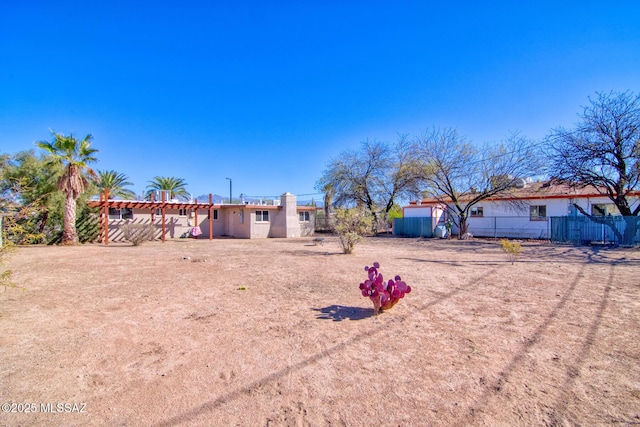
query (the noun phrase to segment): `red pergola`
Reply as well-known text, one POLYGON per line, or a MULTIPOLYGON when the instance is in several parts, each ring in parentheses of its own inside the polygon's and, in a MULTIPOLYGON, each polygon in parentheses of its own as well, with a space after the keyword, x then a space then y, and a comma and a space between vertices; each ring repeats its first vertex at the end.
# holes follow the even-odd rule
POLYGON ((101 193, 98 201, 88 201, 89 207, 96 207, 101 209, 100 222, 100 237, 99 241, 107 245, 109 241, 108 229, 109 213, 109 208, 123 209, 121 208, 140 209, 149 209, 151 214, 151 222, 154 223, 156 212, 159 209, 161 213, 162 237, 162 241, 165 242, 166 227, 165 218, 165 209, 184 209, 194 211, 194 223, 198 224, 198 210, 203 209, 208 210, 209 224, 209 240, 213 240, 213 209, 221 207, 218 205, 214 205, 212 201, 212 195, 209 193, 209 203, 198 203, 197 200, 193 203, 183 202, 172 202, 166 201, 164 190, 162 193, 160 201, 155 201, 152 192, 150 201, 109 200, 109 194, 107 189, 105 192, 101 193))

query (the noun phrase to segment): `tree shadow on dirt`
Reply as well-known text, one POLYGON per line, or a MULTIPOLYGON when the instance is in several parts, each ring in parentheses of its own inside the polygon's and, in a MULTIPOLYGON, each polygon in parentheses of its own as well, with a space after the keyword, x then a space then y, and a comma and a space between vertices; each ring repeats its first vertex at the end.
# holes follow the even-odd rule
MULTIPOLYGON (((517 259, 516 263, 543 263, 556 261, 561 258, 563 263, 578 264, 631 265, 640 265, 640 260, 635 249, 627 249, 591 246, 561 246, 539 245, 529 245, 523 247, 523 252, 517 259)), ((501 259, 471 260, 449 259, 439 258, 439 254, 436 250, 429 253, 429 258, 417 253, 415 257, 397 258, 415 262, 441 264, 448 264, 453 266, 472 265, 498 265, 512 262, 505 258, 501 259)), ((461 245, 449 248, 461 253, 471 251, 480 254, 485 253, 493 256, 504 255, 496 245, 482 247, 482 250, 465 248, 461 245)))
MULTIPOLYGON (((214 399, 209 400, 160 422, 157 426, 172 426, 192 422, 197 418, 206 414, 218 407, 226 404, 261 387, 316 363, 349 347, 388 331, 384 324, 370 329, 365 333, 358 334, 312 355, 297 363, 286 366, 250 383, 230 391, 214 399)), ((537 326, 527 338, 523 345, 501 369, 496 379, 487 386, 470 409, 470 417, 483 413, 490 404, 495 395, 500 394, 504 386, 516 371, 525 364, 527 356, 548 332, 550 325, 560 317, 573 297, 576 289, 584 278, 584 269, 581 269, 575 276, 560 299, 547 315, 543 322, 537 326)), ((581 346, 573 360, 567 368, 563 378, 557 378, 557 384, 562 383, 560 401, 547 415, 551 418, 550 425, 555 425, 557 420, 562 420, 567 407, 567 396, 576 385, 576 375, 585 364, 599 332, 604 313, 608 305, 614 276, 612 266, 609 277, 593 319, 589 324, 581 346)), ((374 315, 373 309, 335 305, 331 305, 323 308, 311 308, 319 313, 317 318, 336 321, 349 320, 362 320, 374 315)), ((494 268, 443 295, 439 296, 416 308, 423 311, 475 286, 477 282, 496 274, 499 269, 494 268)), ((408 315, 397 317, 403 320, 408 315)), ((591 261, 582 261, 586 265, 591 261)))
POLYGON ((328 256, 339 255, 343 252, 333 251, 322 251, 320 246, 318 250, 303 250, 285 251, 281 251, 280 253, 289 255, 294 256, 301 256, 305 257, 310 256, 328 256))
MULTIPOLYGON (((559 392, 558 403, 545 414, 550 418, 545 424, 550 425, 560 425, 567 421, 565 413, 569 402, 568 397, 574 387, 580 371, 585 364, 589 354, 597 339, 597 334, 601 328, 602 320, 609 303, 614 277, 615 261, 611 266, 608 279, 592 320, 582 340, 582 344, 575 358, 567 366, 562 386, 558 388, 559 392)), ((491 387, 487 387, 471 410, 471 415, 483 412, 494 396, 502 392, 503 387, 509 380, 516 370, 521 368, 533 347, 539 344, 553 322, 559 322, 566 306, 571 300, 576 289, 584 278, 584 266, 577 274, 558 303, 553 308, 542 323, 534 330, 532 335, 528 337, 524 345, 499 372, 498 378, 491 387)), ((560 385, 561 378, 554 378, 560 385)), ((592 263, 591 259, 587 263, 592 263)))
POLYGON ((322 308, 312 308, 312 310, 319 312, 317 319, 321 319, 337 321, 350 320, 354 321, 357 320, 362 320, 370 317, 375 314, 373 308, 367 308, 336 305, 332 305, 322 308))
MULTIPOLYGON (((591 350, 594 346, 597 339, 597 335, 601 327, 604 314, 609 304, 611 297, 611 291, 613 287, 615 274, 615 265, 611 265, 607 282, 593 319, 587 331, 574 363, 566 369, 565 380, 562 386, 558 390, 562 390, 561 399, 557 400, 557 404, 549 414, 551 424, 558 425, 562 423, 569 402, 568 397, 574 387, 581 370, 585 364, 591 350)), ((628 421, 620 421, 625 423, 628 421)))
MULTIPOLYGON (((216 398, 205 401, 200 404, 156 424, 156 426, 174 426, 192 422, 197 418, 206 414, 221 406, 226 404, 263 386, 305 368, 342 351, 347 348, 386 332, 389 330, 383 323, 378 326, 370 328, 364 333, 357 334, 333 346, 312 355, 297 363, 288 365, 261 378, 223 394, 216 398)), ((418 308, 420 310, 425 310, 446 300, 459 293, 474 287, 478 281, 495 274, 498 269, 493 269, 468 281, 465 285, 457 287, 446 294, 441 295, 418 308)), ((373 316, 373 309, 366 309, 333 305, 325 308, 325 310, 333 308, 345 318, 344 310, 356 310, 350 313, 352 321, 373 316), (369 313, 368 317, 363 315, 369 313), (337 307, 342 309, 335 309, 337 307)), ((327 319, 332 319, 330 312, 325 314, 327 319)), ((399 322, 407 316, 397 316, 399 322)), ((322 309, 312 309, 322 313, 322 309)))
MULTIPOLYGON (((489 260, 485 261, 465 260, 457 260, 435 259, 425 259, 413 258, 401 257, 397 259, 412 261, 413 262, 427 263, 440 264, 446 264, 454 266, 473 265, 471 264, 480 265, 499 265, 502 263, 511 263, 507 260, 503 261, 497 261, 489 260)), ((520 262, 520 260, 517 261, 520 262)))

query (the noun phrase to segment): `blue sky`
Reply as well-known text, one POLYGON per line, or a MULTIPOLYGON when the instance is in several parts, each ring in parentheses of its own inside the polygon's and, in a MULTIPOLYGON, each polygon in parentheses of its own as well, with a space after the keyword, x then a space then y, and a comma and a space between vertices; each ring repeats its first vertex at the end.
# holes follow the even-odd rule
POLYGON ((99 156, 96 169, 113 169, 128 175, 140 194, 155 175, 185 178, 190 193, 228 195, 231 177, 234 195, 276 196, 286 192, 303 195, 316 193, 315 184, 330 159, 370 138, 393 142, 399 134, 419 135, 431 126, 454 127, 473 142, 498 141, 515 130, 535 140, 544 137, 552 127, 575 125, 581 108, 596 91, 640 91, 640 1, 520 1, 516 2, 352 1, 248 1, 226 2, 127 1, 91 2, 6 0, 0 6, 0 152, 11 153, 35 147, 33 142, 50 139, 49 129, 81 138, 91 132, 99 156))

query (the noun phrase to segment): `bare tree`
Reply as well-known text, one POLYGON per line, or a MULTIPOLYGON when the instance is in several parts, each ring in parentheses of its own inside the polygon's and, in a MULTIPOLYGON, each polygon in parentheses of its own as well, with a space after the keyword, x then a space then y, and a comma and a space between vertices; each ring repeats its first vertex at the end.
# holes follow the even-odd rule
POLYGON ((316 186, 326 193, 330 191, 333 204, 338 207, 349 207, 360 206, 365 208, 377 222, 381 214, 385 217, 393 206, 397 198, 404 197, 410 197, 417 194, 417 175, 410 149, 410 143, 407 138, 403 136, 394 144, 378 141, 364 141, 359 151, 345 151, 338 157, 331 160, 316 186))
MULTIPOLYGON (((629 193, 639 188, 640 178, 640 96, 627 91, 623 92, 597 93, 595 99, 588 98, 591 104, 583 108, 583 112, 579 115, 580 121, 572 131, 561 128, 554 129, 547 138, 547 146, 551 160, 549 173, 555 180, 578 188, 591 187, 601 194, 608 197, 626 219, 624 236, 612 225, 613 232, 624 242, 631 242, 637 231, 638 223, 636 216, 640 215, 640 202, 633 205, 629 197, 629 193)), ((573 206, 583 214, 595 220, 606 222, 605 218, 595 218, 577 204, 573 206)))
POLYGON ((528 139, 518 134, 513 134, 500 144, 477 146, 470 143, 453 128, 433 128, 415 140, 414 149, 415 156, 422 165, 420 176, 426 196, 432 197, 451 208, 452 219, 458 227, 459 235, 465 234, 468 228, 467 221, 473 206, 488 198, 506 196, 514 190, 515 179, 530 177, 540 173, 539 157, 536 151, 536 146, 528 139))
POLYGON ((574 130, 554 129, 547 138, 547 146, 551 155, 550 174, 555 180, 577 187, 592 187, 610 199, 624 216, 637 216, 640 212, 640 203, 633 208, 628 197, 629 193, 639 187, 640 177, 640 96, 627 92, 621 93, 611 92, 607 94, 598 93, 596 99, 589 98, 590 105, 583 108, 579 123, 574 130))

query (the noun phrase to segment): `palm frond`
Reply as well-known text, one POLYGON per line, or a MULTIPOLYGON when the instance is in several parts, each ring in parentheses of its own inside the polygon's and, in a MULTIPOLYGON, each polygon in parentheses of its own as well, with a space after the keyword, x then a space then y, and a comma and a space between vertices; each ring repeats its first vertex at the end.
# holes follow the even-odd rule
POLYGON ((146 195, 148 196, 156 191, 169 191, 169 198, 173 198, 174 196, 186 198, 190 195, 189 194, 186 188, 187 184, 184 179, 175 177, 169 177, 155 176, 151 182, 150 180, 147 188, 146 195))
POLYGON ((129 198, 135 197, 135 193, 126 187, 133 185, 133 183, 128 181, 128 177, 124 173, 120 173, 114 170, 103 171, 99 170, 97 172, 97 186, 100 192, 109 191, 109 195, 114 197, 129 198))

